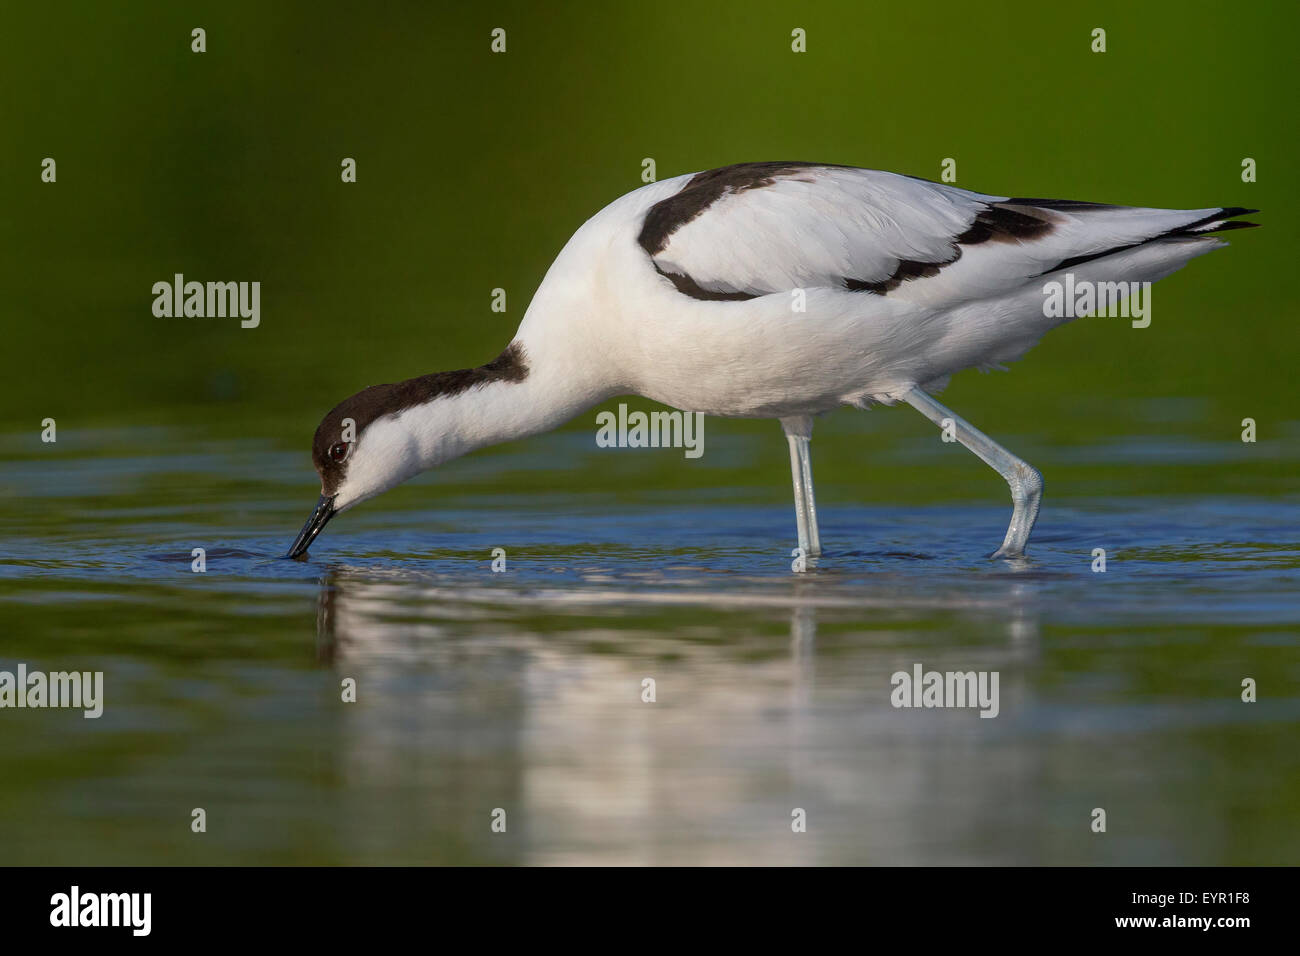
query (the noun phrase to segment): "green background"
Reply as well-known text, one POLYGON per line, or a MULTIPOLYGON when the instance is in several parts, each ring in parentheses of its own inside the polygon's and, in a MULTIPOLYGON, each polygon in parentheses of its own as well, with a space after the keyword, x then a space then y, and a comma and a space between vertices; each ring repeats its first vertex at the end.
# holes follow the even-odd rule
MULTIPOLYGON (((1186 440, 1235 440, 1243 416, 1257 419, 1263 442, 1289 429, 1296 350, 1292 223, 1296 220, 1293 8, 1214 3, 1049 5, 1039 3, 927 4, 418 4, 370 6, 274 3, 30 5, 9 11, 0 39, 3 207, 0 213, 7 363, 0 424, 36 437, 40 419, 54 416, 62 429, 167 423, 303 449, 320 415, 344 396, 371 383, 482 363, 506 344, 550 261, 582 221, 639 182, 642 158, 654 157, 660 179, 738 161, 809 158, 938 178, 944 157, 957 159, 958 185, 982 191, 1176 207, 1250 205, 1264 225, 1158 287, 1150 329, 1097 318, 1059 329, 1006 376, 959 375, 944 400, 993 435, 1072 444, 1134 432, 1133 401, 1194 397, 1197 411, 1176 426, 1186 440), (261 280, 262 326, 242 331, 235 320, 154 318, 151 286, 179 271, 196 280, 261 280), (508 53, 490 53, 490 30, 507 28, 508 53), (342 157, 357 159, 358 183, 340 182, 342 157), (41 159, 57 159, 58 183, 41 183, 41 159), (207 30, 207 53, 190 52, 190 29, 207 30), (508 290, 507 314, 489 310, 494 287, 508 290), (1107 53, 1091 53, 1091 30, 1107 29, 1107 53), (1241 182, 1241 160, 1258 161, 1258 183, 1241 182), (790 51, 792 28, 807 30, 807 53, 790 51)), ((851 450, 864 419, 841 412, 819 431, 851 450)), ((657 481, 689 483, 710 479, 656 455, 657 481)), ((856 462, 822 454, 818 474, 832 483, 856 462)), ((786 468, 777 453, 754 478, 766 485, 786 468)), ((915 430, 910 412, 905 425, 873 420, 871 428, 915 430)), ((713 424, 718 429, 771 429, 770 423, 713 424)), ((1269 468, 1263 448, 1245 467, 1269 468)))

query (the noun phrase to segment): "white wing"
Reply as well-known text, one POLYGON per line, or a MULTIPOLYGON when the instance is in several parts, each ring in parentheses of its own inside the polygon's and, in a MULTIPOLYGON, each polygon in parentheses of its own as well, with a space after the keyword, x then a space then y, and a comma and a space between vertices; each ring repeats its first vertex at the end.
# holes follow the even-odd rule
POLYGON ((829 288, 948 304, 1010 292, 1035 277, 1156 240, 1181 239, 1208 231, 1250 225, 1225 219, 1251 210, 1219 207, 1193 210, 1167 210, 1069 201, 996 197, 891 173, 850 167, 791 162, 739 164, 694 175, 676 194, 655 204, 647 211, 638 240, 657 268, 681 293, 703 299, 747 299, 797 288, 829 288))

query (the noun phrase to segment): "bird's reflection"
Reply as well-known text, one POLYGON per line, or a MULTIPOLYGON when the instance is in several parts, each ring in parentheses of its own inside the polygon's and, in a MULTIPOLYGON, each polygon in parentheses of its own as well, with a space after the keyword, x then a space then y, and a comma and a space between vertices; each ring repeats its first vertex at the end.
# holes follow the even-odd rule
POLYGON ((360 846, 431 860, 455 852, 470 860, 583 863, 838 862, 946 862, 936 848, 964 846, 970 855, 1016 863, 1016 854, 970 845, 997 814, 1033 812, 1040 758, 1032 743, 989 749, 1022 721, 1039 642, 1038 597, 1031 582, 998 578, 972 596, 861 587, 829 576, 742 594, 645 592, 633 595, 463 582, 371 568, 333 566, 319 580, 316 651, 320 663, 357 680, 358 703, 344 711, 336 759, 360 846), (997 721, 965 713, 896 709, 890 705, 890 675, 917 662, 938 670, 998 670, 1002 703, 997 721), (509 840, 493 839, 491 813, 506 810, 509 840), (791 812, 805 810, 809 830, 792 842, 791 812))
POLYGON ((337 592, 335 582, 340 572, 331 569, 322 574, 318 581, 319 590, 317 608, 316 637, 316 647, 317 659, 323 664, 332 665, 335 659, 336 635, 335 605, 337 592))

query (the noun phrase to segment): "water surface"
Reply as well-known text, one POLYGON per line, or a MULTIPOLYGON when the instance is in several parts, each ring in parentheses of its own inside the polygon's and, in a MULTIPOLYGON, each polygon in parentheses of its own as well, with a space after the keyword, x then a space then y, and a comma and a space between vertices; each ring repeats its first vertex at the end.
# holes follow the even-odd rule
MULTIPOLYGON (((70 711, 0 711, 0 861, 7 863, 1124 863, 1129 864, 1294 863, 1300 856, 1300 705, 1299 502, 1292 497, 1247 492, 1124 496, 1107 476, 1094 496, 1074 477, 1053 497, 1051 474, 1069 470, 1069 448, 1051 452, 1047 501, 1026 562, 989 562, 1009 513, 995 479, 958 468, 956 501, 880 486, 891 467, 915 475, 957 466, 935 442, 889 442, 864 505, 837 479, 823 489, 822 528, 828 554, 806 574, 790 572, 793 519, 785 488, 726 481, 780 447, 776 436, 719 438, 711 453, 719 487, 668 491, 634 481, 662 452, 600 451, 565 433, 473 458, 334 520, 302 563, 280 558, 315 497, 298 451, 165 429, 132 429, 61 436, 57 450, 34 448, 28 435, 7 438, 0 588, 1 668, 103 670, 106 712, 96 721, 70 711), (927 669, 999 672, 1000 713, 892 708, 890 676, 919 662, 927 669), (1244 677, 1258 681, 1259 702, 1240 701, 1244 677), (207 833, 190 832, 193 808, 207 810, 207 833), (1107 810, 1107 833, 1089 829, 1096 807, 1107 810), (192 571, 192 548, 206 549, 207 572, 192 571), (807 833, 791 832, 794 808, 807 812, 807 833), (357 702, 341 701, 344 679, 356 680, 357 702), (506 833, 490 830, 495 809, 506 811, 506 833), (505 549, 506 571, 492 572, 494 548, 505 549), (1093 571, 1096 547, 1107 549, 1106 572, 1093 571), (655 680, 655 703, 641 700, 646 678, 655 680)), ((1231 443, 1165 454, 1137 441, 1093 450, 1117 471, 1232 466, 1231 443)))

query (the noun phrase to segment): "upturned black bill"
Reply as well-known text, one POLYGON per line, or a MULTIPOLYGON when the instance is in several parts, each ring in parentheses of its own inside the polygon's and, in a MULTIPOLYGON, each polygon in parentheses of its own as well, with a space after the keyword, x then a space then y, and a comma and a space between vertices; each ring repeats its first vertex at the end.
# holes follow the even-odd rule
POLYGON ((296 558, 304 554, 317 536, 336 512, 333 507, 334 497, 322 495, 312 513, 288 551, 286 558, 296 558))

